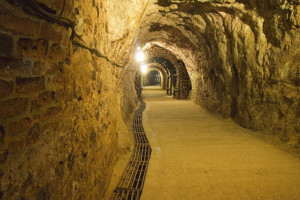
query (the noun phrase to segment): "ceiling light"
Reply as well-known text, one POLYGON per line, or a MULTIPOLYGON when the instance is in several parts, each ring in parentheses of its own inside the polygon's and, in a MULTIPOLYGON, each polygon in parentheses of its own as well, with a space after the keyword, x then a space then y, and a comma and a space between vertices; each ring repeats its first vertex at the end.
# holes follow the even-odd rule
POLYGON ((140 66, 142 74, 146 74, 147 70, 147 65, 145 64, 143 64, 140 66))
POLYGON ((140 62, 144 61, 145 57, 144 53, 141 51, 137 51, 136 55, 136 59, 139 63, 140 62))

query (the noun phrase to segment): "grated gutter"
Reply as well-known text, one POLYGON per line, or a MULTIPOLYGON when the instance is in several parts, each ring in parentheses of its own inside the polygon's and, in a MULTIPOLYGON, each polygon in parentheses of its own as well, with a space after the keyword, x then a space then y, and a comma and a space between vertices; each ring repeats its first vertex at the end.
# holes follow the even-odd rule
POLYGON ((139 109, 135 112, 132 129, 133 129, 134 144, 135 144, 134 150, 124 172, 123 173, 119 182, 111 197, 111 200, 138 200, 140 199, 145 180, 149 162, 151 154, 151 148, 143 127, 142 124, 142 114, 146 106, 145 102, 141 100, 139 109))

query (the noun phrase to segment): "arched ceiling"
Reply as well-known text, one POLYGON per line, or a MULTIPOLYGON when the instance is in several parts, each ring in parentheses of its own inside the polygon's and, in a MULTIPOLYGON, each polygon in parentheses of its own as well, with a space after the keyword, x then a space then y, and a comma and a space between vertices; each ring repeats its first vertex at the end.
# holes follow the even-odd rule
POLYGON ((149 61, 163 63, 160 58, 167 59, 172 63, 172 58, 165 56, 171 54, 178 60, 182 60, 189 74, 192 84, 192 98, 213 111, 222 113, 226 116, 236 116, 240 118, 249 115, 246 113, 255 113, 252 108, 257 104, 250 97, 257 97, 257 101, 263 101, 259 98, 264 96, 263 88, 271 87, 272 83, 280 80, 296 87, 299 81, 299 47, 300 35, 299 0, 155 0, 154 3, 148 6, 139 31, 137 40, 145 52, 150 49, 157 52, 151 52, 158 59, 149 61))
POLYGON ((289 0, 270 0, 266 1, 252 0, 247 1, 242 0, 159 0, 147 8, 144 19, 140 28, 138 39, 141 45, 147 49, 154 45, 156 45, 168 50, 178 57, 183 60, 189 71, 197 69, 203 60, 210 58, 219 62, 225 62, 216 53, 221 54, 225 52, 227 47, 219 44, 226 42, 236 34, 242 39, 248 39, 244 32, 251 33, 250 42, 269 42, 274 45, 279 46, 283 34, 274 28, 289 30, 297 27, 297 19, 290 18, 288 22, 282 23, 278 22, 277 28, 271 25, 272 22, 286 18, 287 15, 292 16, 291 10, 293 6, 299 5, 299 1, 289 0), (270 10, 270 14, 265 12, 266 9, 270 10), (272 16, 272 11, 277 17, 272 16))
POLYGON ((153 58, 149 58, 147 61, 147 62, 154 63, 158 63, 162 65, 167 71, 172 73, 175 74, 176 74, 177 71, 175 66, 167 59, 163 57, 151 57, 153 58))
POLYGON ((156 57, 162 57, 168 60, 175 66, 177 62, 177 57, 170 51, 157 45, 153 45, 149 48, 144 48, 144 50, 148 59, 150 59, 156 57))
POLYGON ((176 65, 177 67, 177 59, 175 55, 171 52, 157 45, 152 45, 154 46, 148 46, 151 48, 144 48, 144 50, 147 56, 147 63, 158 63, 165 68, 168 72, 175 73, 177 72, 176 65))
POLYGON ((159 70, 164 76, 167 76, 168 73, 164 66, 158 63, 154 62, 153 63, 151 62, 146 65, 148 65, 148 69, 152 69, 151 68, 159 70))

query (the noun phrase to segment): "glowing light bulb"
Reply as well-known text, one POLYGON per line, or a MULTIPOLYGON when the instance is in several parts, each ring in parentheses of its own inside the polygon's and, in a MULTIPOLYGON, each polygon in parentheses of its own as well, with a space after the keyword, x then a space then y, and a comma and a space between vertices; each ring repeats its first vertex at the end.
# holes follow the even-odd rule
POLYGON ((140 66, 142 74, 146 74, 147 70, 147 65, 145 64, 143 64, 140 66))
POLYGON ((141 51, 137 51, 136 56, 136 60, 140 62, 143 61, 144 61, 145 57, 144 53, 141 51))

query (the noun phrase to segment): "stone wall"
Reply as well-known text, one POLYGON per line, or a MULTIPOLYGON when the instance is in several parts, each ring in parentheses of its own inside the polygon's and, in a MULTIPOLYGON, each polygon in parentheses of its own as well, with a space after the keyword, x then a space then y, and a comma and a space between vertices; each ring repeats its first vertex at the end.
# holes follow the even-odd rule
POLYGON ((270 0, 266 1, 254 0, 197 0, 193 1, 161 0, 151 6, 147 0, 94 0, 90 1, 66 0, 65 7, 62 0, 38 0, 39 6, 52 15, 70 18, 76 25, 76 35, 74 39, 87 46, 83 48, 72 43, 70 27, 37 17, 35 10, 28 6, 27 1, 15 0, 1 0, 0 5, 0 174, 1 179, 0 198, 5 199, 94 199, 102 197, 108 185, 113 167, 120 152, 127 152, 130 147, 129 127, 131 122, 131 116, 137 105, 137 98, 133 82, 141 81, 136 74, 137 68, 130 60, 138 30, 141 26, 139 40, 141 48, 146 43, 148 48, 157 46, 171 52, 178 59, 183 60, 192 82, 192 91, 191 98, 211 111, 231 117, 242 126, 255 130, 277 134, 281 140, 295 147, 299 147, 300 107, 299 70, 300 62, 300 17, 299 2, 292 0, 270 0))
POLYGON ((300 31, 299 27, 300 17, 300 8, 299 1, 287 0, 270 0, 266 1, 252 0, 198 0, 192 1, 161 0, 147 9, 146 15, 139 34, 139 40, 148 46, 157 45, 172 52, 185 63, 192 82, 192 99, 205 107, 210 111, 222 114, 225 117, 231 117, 240 125, 253 130, 266 132, 276 135, 283 141, 296 148, 300 146, 300 130, 299 105, 300 91, 299 87, 300 55, 299 45, 300 41, 300 31))
MULTIPOLYGON (((131 115, 137 105, 137 99, 134 86, 134 81, 136 69, 130 65, 130 56, 146 2, 138 0, 134 1, 125 0, 120 2, 116 0, 103 1, 97 0, 89 1, 67 0, 62 15, 77 23, 75 39, 98 50, 112 61, 126 67, 125 69, 117 67, 105 59, 97 57, 88 50, 72 44, 71 38, 71 29, 60 24, 47 21, 36 16, 35 11, 23 1, 15 0, 0 1, 0 148, 0 199, 101 199, 109 182, 113 167, 120 151, 128 150, 131 144, 128 127, 130 123, 131 115)), ((60 15, 64 1, 56 0, 38 0, 40 6, 53 14, 60 15)))
POLYGON ((239 11, 223 11, 224 7, 214 8, 220 14, 207 14, 206 20, 206 41, 210 41, 206 51, 207 62, 201 63, 200 69, 203 75, 201 81, 198 82, 199 86, 198 97, 194 100, 204 105, 210 110, 221 113, 226 117, 231 117, 238 123, 244 127, 259 131, 265 131, 274 134, 278 134, 283 142, 289 142, 291 146, 296 147, 299 145, 299 129, 300 125, 299 116, 299 74, 300 67, 299 52, 299 25, 296 19, 300 17, 294 13, 300 6, 289 2, 281 2, 274 1, 269 4, 267 2, 256 4, 253 0, 248 3, 234 5, 239 11), (259 10, 263 7, 265 11, 259 10))

